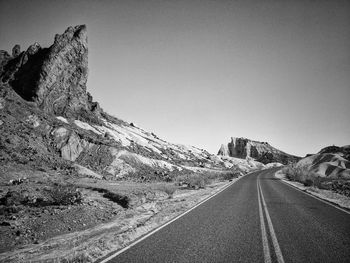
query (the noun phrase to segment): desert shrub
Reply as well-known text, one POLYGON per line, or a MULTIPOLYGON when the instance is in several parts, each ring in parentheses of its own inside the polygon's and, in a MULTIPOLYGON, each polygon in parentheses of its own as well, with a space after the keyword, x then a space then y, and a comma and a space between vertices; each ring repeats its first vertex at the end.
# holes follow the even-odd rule
POLYGON ((309 179, 307 179, 303 182, 304 186, 313 186, 313 180, 309 179))
POLYGON ((166 193, 167 194, 169 199, 173 197, 174 194, 177 189, 177 187, 173 184, 162 184, 158 186, 157 189, 166 193))
POLYGON ((350 197, 350 182, 346 180, 335 180, 329 183, 329 185, 330 189, 340 194, 344 195, 348 197, 350 197))
POLYGON ((210 181, 208 177, 204 176, 201 176, 196 175, 188 177, 187 182, 188 187, 191 188, 196 189, 205 188, 206 186, 210 181))
POLYGON ((223 180, 231 180, 235 178, 238 178, 239 177, 239 173, 233 172, 229 172, 222 175, 222 177, 223 180))
POLYGON ((72 185, 62 185, 58 184, 51 187, 52 188, 46 190, 48 197, 48 204, 53 205, 71 205, 77 203, 81 203, 82 199, 82 195, 80 191, 78 190, 76 186, 72 185))
POLYGON ((327 179, 321 177, 315 173, 311 172, 307 166, 301 166, 291 165, 283 168, 282 171, 286 176, 287 178, 288 179, 292 181, 296 181, 300 182, 304 184, 304 186, 314 186, 321 189, 325 189, 326 187, 326 181, 327 179))
POLYGON ((304 166, 291 165, 283 168, 282 169, 282 173, 284 173, 289 180, 294 181, 298 181, 303 183, 309 176, 310 173, 308 167, 304 166))

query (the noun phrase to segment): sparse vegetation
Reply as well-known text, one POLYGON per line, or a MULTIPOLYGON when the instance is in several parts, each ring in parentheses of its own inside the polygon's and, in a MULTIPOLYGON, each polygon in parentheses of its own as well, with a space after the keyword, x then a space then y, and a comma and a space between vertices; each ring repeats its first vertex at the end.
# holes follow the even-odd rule
POLYGON ((304 184, 304 186, 311 186, 316 187, 320 189, 324 189, 331 190, 340 194, 350 197, 350 182, 346 180, 322 177, 313 172, 310 172, 309 167, 305 166, 290 165, 283 168, 282 171, 286 176, 287 180, 296 181, 304 184))
POLYGON ((91 260, 86 253, 82 253, 76 254, 78 253, 73 253, 73 254, 53 259, 53 262, 62 263, 83 263, 92 262, 91 260))
POLYGON ((168 196, 169 199, 173 198, 174 193, 176 192, 177 188, 174 184, 164 183, 165 184, 161 184, 156 188, 159 190, 165 192, 168 196))
POLYGON ((313 185, 313 183, 311 183, 316 176, 309 171, 308 167, 305 166, 291 165, 283 168, 282 171, 286 176, 288 180, 301 182, 302 183, 306 183, 307 179, 308 180, 307 184, 309 184, 313 185))
POLYGON ((187 185, 188 188, 195 189, 205 188, 205 186, 211 182, 211 178, 210 180, 209 176, 194 174, 188 174, 190 175, 179 176, 177 179, 179 185, 187 185))
POLYGON ((239 177, 241 175, 237 172, 226 172, 228 173, 224 173, 222 176, 222 179, 225 180, 232 180, 239 177))
POLYGON ((64 185, 56 184, 51 188, 46 190, 46 191, 48 195, 48 204, 53 205, 71 205, 77 203, 81 203, 82 201, 82 195, 81 193, 76 186, 72 185, 64 185))

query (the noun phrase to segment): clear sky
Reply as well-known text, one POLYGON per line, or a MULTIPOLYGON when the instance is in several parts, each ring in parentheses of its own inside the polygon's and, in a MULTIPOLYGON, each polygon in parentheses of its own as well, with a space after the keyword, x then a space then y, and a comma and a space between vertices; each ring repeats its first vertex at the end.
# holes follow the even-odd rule
POLYGON ((36 41, 43 46, 52 45, 55 33, 62 33, 69 25, 86 24, 88 29, 89 45, 89 71, 88 90, 107 112, 155 133, 166 140, 177 143, 190 144, 216 153, 222 143, 227 143, 231 136, 266 141, 286 152, 299 155, 315 152, 328 145, 350 145, 350 1, 323 0, 218 1, 201 0, 167 1, 105 1, 50 1, 0 0, 0 48, 10 51, 15 44, 20 44, 23 50, 36 41))

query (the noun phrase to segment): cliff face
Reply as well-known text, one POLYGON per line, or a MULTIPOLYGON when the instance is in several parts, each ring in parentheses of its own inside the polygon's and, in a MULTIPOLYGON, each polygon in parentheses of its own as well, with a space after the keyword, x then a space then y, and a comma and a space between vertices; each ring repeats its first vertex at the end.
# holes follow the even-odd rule
POLYGON ((244 158, 250 157, 255 159, 257 161, 261 162, 265 164, 274 162, 278 162, 284 164, 292 163, 298 161, 300 158, 283 152, 273 147, 266 142, 260 142, 251 140, 244 138, 238 138, 232 137, 230 142, 227 145, 223 144, 218 151, 218 155, 229 156, 231 157, 244 158))
POLYGON ((14 46, 11 57, 6 51, 1 51, 0 60, 0 81, 11 85, 16 92, 24 99, 28 101, 33 101, 45 112, 67 117, 75 117, 81 112, 91 112, 99 108, 97 103, 93 103, 91 97, 86 91, 86 87, 88 72, 88 59, 87 32, 85 24, 74 27, 69 27, 62 35, 56 34, 54 44, 48 48, 42 48, 38 43, 34 43, 25 51, 21 52, 19 45, 14 46))

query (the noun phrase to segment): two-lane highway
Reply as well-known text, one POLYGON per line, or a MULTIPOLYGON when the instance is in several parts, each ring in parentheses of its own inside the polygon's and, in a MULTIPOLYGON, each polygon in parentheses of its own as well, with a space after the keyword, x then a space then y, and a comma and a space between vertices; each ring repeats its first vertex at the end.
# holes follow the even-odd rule
POLYGON ((350 262, 350 218, 349 214, 305 194, 277 180, 273 175, 276 169, 271 169, 250 174, 242 178, 222 192, 155 233, 121 253, 111 255, 102 262, 263 262, 350 262))

